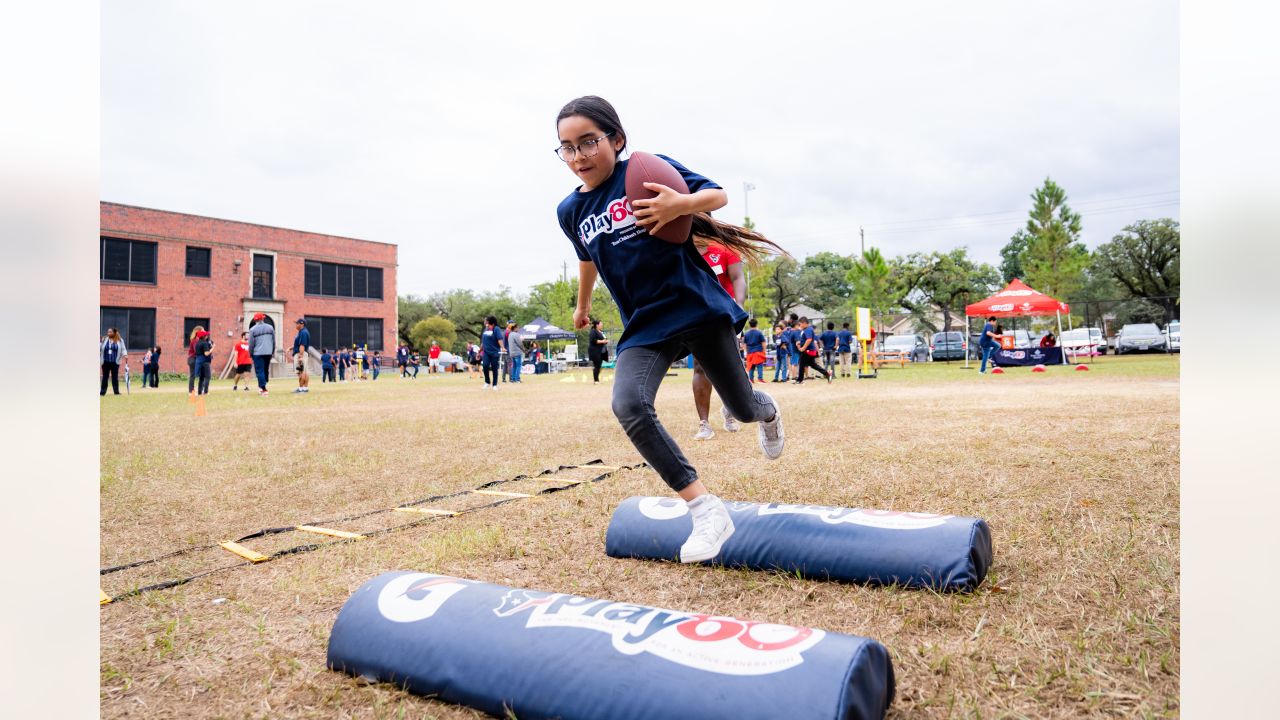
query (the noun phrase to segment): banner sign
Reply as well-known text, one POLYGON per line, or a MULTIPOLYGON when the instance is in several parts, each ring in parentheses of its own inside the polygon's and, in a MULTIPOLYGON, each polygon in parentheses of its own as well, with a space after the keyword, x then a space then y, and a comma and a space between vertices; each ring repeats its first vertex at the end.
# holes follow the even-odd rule
POLYGON ((1058 347, 1046 348, 1034 348, 1010 349, 999 349, 992 354, 992 359, 996 365, 1005 366, 1016 366, 1051 365, 1063 363, 1062 348, 1058 347))

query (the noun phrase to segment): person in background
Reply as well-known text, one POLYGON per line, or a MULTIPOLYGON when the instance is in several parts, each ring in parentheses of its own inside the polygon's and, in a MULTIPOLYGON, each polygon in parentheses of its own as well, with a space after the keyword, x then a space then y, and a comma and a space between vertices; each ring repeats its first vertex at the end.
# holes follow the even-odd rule
POLYGON ((755 317, 749 320, 749 328, 742 336, 742 348, 746 356, 746 364, 748 377, 753 384, 757 381, 753 374, 758 369, 759 382, 764 384, 764 366, 766 361, 765 348, 765 338, 763 334, 758 328, 758 321, 755 317))
POLYGON ((535 374, 538 374, 537 366, 542 357, 542 352, 537 342, 533 340, 529 351, 530 361, 534 364, 535 370, 535 374))
POLYGON ((193 328, 188 340, 188 351, 187 362, 189 370, 189 385, 188 390, 191 401, 194 401, 196 393, 196 371, 195 367, 196 355, 195 347, 197 339, 197 333, 205 330, 202 326, 198 325, 193 328))
POLYGON ((844 322, 841 329, 837 334, 837 351, 839 355, 841 377, 851 377, 850 371, 852 356, 853 338, 853 334, 850 329, 850 323, 844 322))
POLYGON ((588 340, 588 358, 592 365, 593 371, 593 382, 598 385, 600 373, 608 340, 600 329, 601 321, 597 319, 591 322, 588 340))
POLYGON ((494 390, 498 390, 500 357, 503 351, 503 331, 497 327, 497 320, 494 315, 486 316, 484 329, 481 334, 482 344, 482 360, 485 384, 494 390))
POLYGON ((399 369, 401 379, 408 377, 408 370, 409 348, 402 342, 397 349, 396 362, 399 369))
POLYGON ((152 349, 152 365, 151 382, 150 387, 154 388, 158 388, 158 377, 161 366, 160 360, 162 351, 160 346, 154 346, 152 349))
POLYGON ((380 351, 375 350, 370 362, 372 373, 372 379, 376 381, 380 372, 381 360, 380 351))
POLYGON ((430 348, 428 352, 428 359, 429 363, 428 368, 429 375, 432 373, 439 373, 441 370, 439 364, 439 360, 441 349, 438 344, 438 342, 433 340, 430 348))
POLYGON ((251 354, 259 389, 259 396, 268 396, 268 388, 270 364, 276 348, 275 330, 272 324, 266 321, 266 316, 262 313, 256 313, 253 317, 249 332, 251 354))
POLYGON ((208 332, 202 329, 195 332, 194 346, 195 354, 194 371, 197 378, 197 395, 208 395, 211 376, 211 360, 214 344, 208 332))
POLYGON ((837 341, 837 335, 834 329, 835 327, 834 322, 827 322, 826 329, 820 336, 824 367, 826 368, 834 375, 837 341))
POLYGON ((113 327, 108 329, 107 335, 103 338, 100 344, 100 356, 101 378, 100 397, 105 395, 109 378, 114 395, 119 395, 119 368, 121 363, 125 361, 127 354, 127 348, 117 329, 113 327))
POLYGON ((333 354, 333 361, 337 376, 337 381, 341 382, 345 381, 345 348, 338 347, 333 354))
POLYGON ((802 384, 805 378, 805 370, 811 367, 825 378, 830 385, 832 379, 831 375, 827 369, 817 364, 816 359, 818 352, 817 347, 818 341, 807 317, 801 317, 798 322, 801 331, 800 340, 797 346, 800 354, 800 361, 798 377, 795 383, 802 384))
POLYGON ((412 370, 412 378, 416 378, 420 368, 420 362, 421 358, 420 353, 414 351, 410 357, 410 366, 412 370))
POLYGON ((322 383, 331 382, 335 382, 335 375, 334 358, 328 348, 323 348, 321 357, 322 371, 322 383))
POLYGON ((142 360, 142 369, 143 373, 142 378, 142 383, 141 387, 145 389, 145 388, 149 387, 149 380, 151 369, 152 351, 149 347, 142 360))
POLYGON ((775 325, 773 338, 775 346, 775 370, 772 383, 787 382, 790 354, 790 349, 787 343, 789 336, 783 323, 775 325))
POLYGON ((235 344, 233 350, 235 354, 235 378, 233 382, 233 391, 239 390, 238 386, 241 381, 245 382, 244 391, 249 391, 247 375, 253 369, 252 358, 249 347, 249 332, 242 332, 239 342, 235 344))
POLYGON ((510 377, 510 383, 520 383, 524 359, 523 337, 516 323, 510 322, 506 340, 506 347, 511 364, 510 377))
POLYGON ((1040 341, 1040 348, 1051 348, 1056 346, 1057 342, 1055 337, 1052 332, 1048 332, 1040 341))
POLYGON ((788 326, 792 333, 790 345, 791 349, 791 367, 798 375, 800 367, 800 351, 798 347, 801 339, 802 330, 799 325, 799 316, 795 313, 791 313, 789 316, 788 326))
POLYGON ((992 354, 999 349, 999 338, 1001 334, 998 329, 995 316, 990 316, 987 321, 982 330, 979 342, 979 346, 982 351, 982 355, 979 370, 980 374, 985 374, 987 365, 992 354))
POLYGON ((310 346, 310 337, 304 318, 298 318, 295 322, 296 334, 292 349, 292 355, 299 385, 294 392, 299 393, 309 393, 309 377, 306 370, 306 360, 310 346))

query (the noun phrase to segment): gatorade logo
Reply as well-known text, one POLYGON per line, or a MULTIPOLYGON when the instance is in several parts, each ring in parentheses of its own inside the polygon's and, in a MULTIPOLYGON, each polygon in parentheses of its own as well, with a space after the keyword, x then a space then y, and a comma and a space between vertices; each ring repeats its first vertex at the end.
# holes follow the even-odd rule
MULTIPOLYGON (((908 530, 922 529, 941 525, 954 516, 948 515, 882 510, 855 509, 816 505, 776 504, 761 505, 753 503, 725 501, 726 508, 732 513, 744 513, 754 511, 760 517, 775 515, 809 515, 818 517, 828 524, 848 523, 883 529, 908 530)), ((669 498, 647 497, 639 501, 638 508, 645 517, 656 520, 669 520, 681 517, 689 513, 686 504, 680 500, 669 498)))
POLYGON ((452 577, 419 573, 412 573, 397 577, 386 584, 378 595, 378 610, 386 619, 397 622, 414 622, 432 617, 448 599, 473 582, 452 577))
POLYGON ((730 617, 683 613, 669 610, 563 594, 515 589, 508 592, 494 612, 498 617, 511 617, 520 613, 528 613, 525 628, 567 627, 592 630, 608 634, 616 651, 626 655, 648 653, 687 667, 728 675, 764 675, 783 671, 803 663, 802 653, 820 642, 825 635, 824 631, 811 628, 746 621, 730 617))

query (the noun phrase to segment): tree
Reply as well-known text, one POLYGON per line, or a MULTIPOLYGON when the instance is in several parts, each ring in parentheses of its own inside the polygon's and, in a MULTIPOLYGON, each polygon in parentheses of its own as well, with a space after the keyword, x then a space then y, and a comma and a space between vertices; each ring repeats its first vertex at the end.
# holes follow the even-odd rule
POLYGON ((1023 256, 1026 251, 1029 237, 1025 229, 1018 229, 1008 242, 1000 251, 1002 259, 1000 271, 1005 286, 1014 279, 1022 279, 1026 276, 1023 264, 1023 256))
POLYGON ((397 335, 400 343, 412 345, 411 330, 415 324, 424 319, 435 314, 432 303, 428 300, 416 295, 409 295, 397 297, 398 311, 397 335))
POLYGON ((411 344, 416 350, 423 351, 428 348, 433 341, 439 344, 440 348, 452 348, 456 341, 456 331, 452 322, 444 317, 434 316, 417 321, 412 328, 410 334, 411 344))
POLYGON ((1069 208, 1065 191, 1047 177, 1044 184, 1032 194, 1033 205, 1026 227, 1026 250, 1020 255, 1027 284, 1040 292, 1059 298, 1069 295, 1083 283, 1083 273, 1090 260, 1089 251, 1079 240, 1081 217, 1069 208))
POLYGON ((803 297, 804 302, 814 308, 830 314, 847 304, 851 298, 853 289, 848 275, 854 264, 853 258, 830 252, 821 252, 805 259, 799 270, 800 275, 799 282, 806 290, 803 297))
POLYGON ((872 247, 863 253, 850 270, 847 277, 853 288, 854 301, 862 306, 869 308, 874 317, 883 318, 896 304, 895 299, 893 270, 878 248, 872 247))
POLYGON ((434 313, 451 321, 455 327, 457 338, 451 352, 461 351, 461 343, 468 340, 479 342, 485 317, 493 314, 500 323, 521 318, 528 313, 528 308, 511 296, 510 291, 505 288, 501 291, 478 294, 471 290, 457 289, 435 293, 427 299, 434 313))
POLYGON ((1168 217, 1153 221, 1143 220, 1127 226, 1110 241, 1099 246, 1094 258, 1093 271, 1114 281, 1131 298, 1147 300, 1163 309, 1165 322, 1177 317, 1177 302, 1180 295, 1180 224, 1168 217))
POLYGON ((793 307, 801 302, 805 288, 802 283, 799 271, 799 265, 794 258, 785 255, 767 257, 753 273, 749 286, 748 310, 758 317, 762 315, 777 320, 783 318, 793 307))
POLYGON ((914 253, 900 262, 900 291, 904 295, 900 303, 916 317, 917 325, 932 331, 950 331, 953 315, 963 315, 965 306, 991 292, 999 279, 997 271, 988 264, 976 264, 968 257, 967 248, 961 247, 946 253, 936 251, 928 254, 914 253), (936 327, 930 316, 936 311, 943 316, 942 328, 936 327))

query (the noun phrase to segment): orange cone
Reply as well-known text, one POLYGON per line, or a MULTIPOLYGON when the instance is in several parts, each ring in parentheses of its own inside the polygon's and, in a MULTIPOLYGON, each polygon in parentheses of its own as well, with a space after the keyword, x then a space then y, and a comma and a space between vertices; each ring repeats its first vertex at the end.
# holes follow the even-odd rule
POLYGON ((207 415, 204 396, 200 395, 196 401, 195 417, 203 417, 207 415))
POLYGON ((191 404, 195 404, 196 402, 196 393, 194 392, 190 392, 192 393, 189 393, 188 403, 191 404))
POLYGON ((1075 367, 1075 371, 1088 371, 1091 369, 1085 364, 1080 364, 1075 367))

